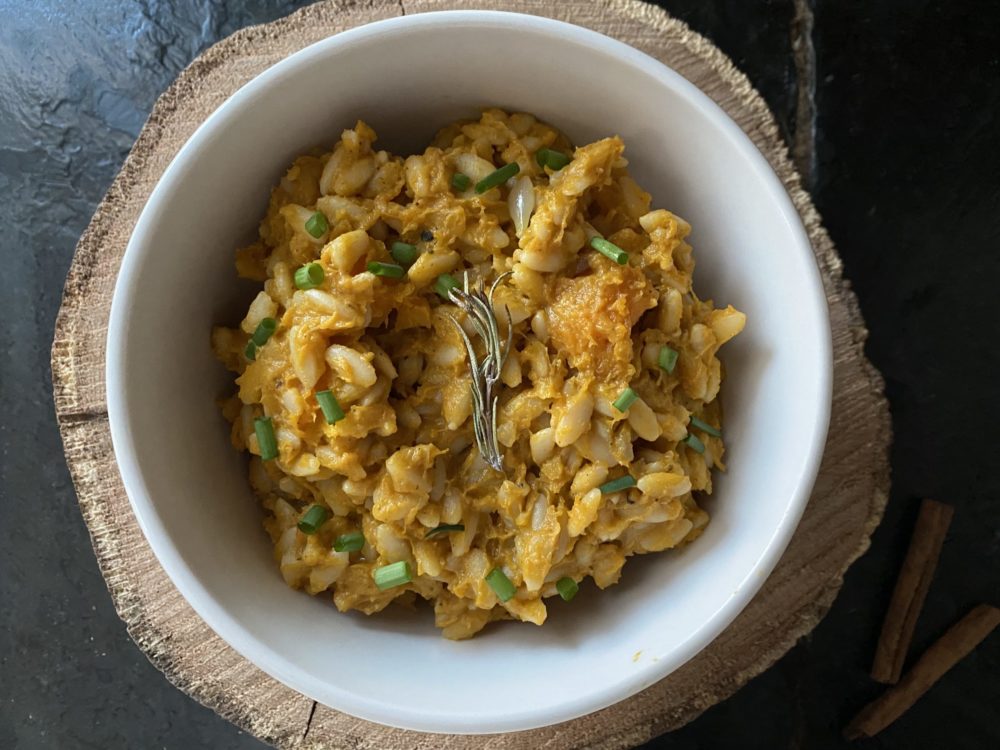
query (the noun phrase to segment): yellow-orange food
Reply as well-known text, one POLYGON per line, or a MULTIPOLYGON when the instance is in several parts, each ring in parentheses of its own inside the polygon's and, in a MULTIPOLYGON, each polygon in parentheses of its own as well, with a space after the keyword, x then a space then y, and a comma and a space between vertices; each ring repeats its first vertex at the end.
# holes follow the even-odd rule
POLYGON ((339 609, 376 613, 393 601, 432 601, 436 622, 447 638, 469 638, 492 620, 513 618, 541 625, 558 580, 591 578, 601 589, 617 582, 627 556, 669 549, 697 538, 709 520, 694 494, 712 492, 711 468, 723 468, 723 440, 689 425, 692 416, 719 429, 720 346, 744 328, 744 314, 697 299, 690 285, 694 266, 686 222, 664 209, 650 210, 650 197, 628 175, 622 140, 614 136, 574 149, 562 133, 528 115, 487 110, 478 121, 460 122, 443 129, 423 154, 401 158, 375 148, 375 133, 363 121, 344 133, 332 152, 300 156, 273 190, 258 242, 237 252, 238 274, 264 283, 238 329, 215 328, 212 342, 219 357, 237 376, 238 393, 223 404, 235 446, 251 453, 250 480, 267 511, 265 523, 282 573, 289 586, 331 596, 339 609), (448 318, 465 315, 433 290, 441 273, 489 282, 510 270, 495 294, 501 333, 506 337, 508 307, 513 325, 513 343, 501 374, 497 434, 504 460, 502 473, 489 468, 480 455, 473 436, 469 365, 461 338, 448 318), (389 248, 398 239, 417 246, 420 254, 401 279, 379 277, 365 270, 370 261, 393 263, 389 248), (451 185, 456 172, 475 182, 511 161, 520 165, 518 176, 481 194, 451 185), (404 585, 380 591, 372 578, 375 568, 405 559, 414 577, 404 585), (280 455, 262 462, 253 419, 271 416, 280 455), (250 362, 243 351, 260 320, 275 317, 278 329, 250 362), (320 262, 326 277, 317 289, 296 289, 294 271, 309 262, 320 262), (627 265, 619 265, 589 247, 594 236, 604 237, 630 253, 627 265), (297 522, 317 503, 332 514, 315 535, 298 531, 297 522), (330 389, 347 415, 327 425, 314 394, 330 389), (498 567, 516 587, 515 596, 502 603, 485 578, 498 567), (573 156, 561 170, 540 167, 534 155, 544 146, 573 156), (362 531, 366 542, 358 552, 334 552, 337 536, 362 531), (602 494, 598 486, 629 473, 638 482, 632 489, 602 494), (329 230, 314 238, 305 225, 317 210, 325 216, 329 230), (611 404, 629 386, 640 396, 623 414, 611 404), (664 345, 680 355, 671 373, 657 364, 664 345), (425 536, 441 524, 462 524, 465 530, 425 536), (705 446, 702 454, 683 441, 690 431, 705 446))

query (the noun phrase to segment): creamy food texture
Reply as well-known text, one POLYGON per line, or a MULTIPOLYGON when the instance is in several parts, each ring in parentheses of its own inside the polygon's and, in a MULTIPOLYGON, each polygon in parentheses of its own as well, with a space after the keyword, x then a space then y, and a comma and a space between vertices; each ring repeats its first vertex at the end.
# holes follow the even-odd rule
POLYGON ((586 577, 602 589, 618 581, 627 556, 674 548, 698 537, 709 521, 696 496, 712 492, 712 468, 723 469, 718 348, 744 328, 744 314, 700 300, 692 289, 693 258, 687 222, 664 209, 651 210, 651 198, 628 175, 622 140, 614 136, 575 149, 562 133, 526 114, 487 110, 481 118, 444 127, 424 153, 403 158, 375 149, 376 133, 363 122, 344 132, 334 150, 298 157, 273 191, 257 242, 237 252, 237 273, 264 284, 238 329, 215 328, 213 349, 236 377, 237 393, 223 403, 235 446, 250 453, 250 480, 266 511, 265 525, 286 583, 315 595, 331 595, 338 609, 377 613, 391 602, 431 601, 436 623, 448 639, 468 638, 496 619, 544 623, 547 597, 571 598, 586 577), (495 290, 494 309, 501 336, 513 342, 498 376, 495 436, 504 469, 490 468, 476 444, 467 346, 449 316, 469 335, 478 356, 486 356, 469 319, 449 294, 451 286, 489 284, 508 271, 495 290))

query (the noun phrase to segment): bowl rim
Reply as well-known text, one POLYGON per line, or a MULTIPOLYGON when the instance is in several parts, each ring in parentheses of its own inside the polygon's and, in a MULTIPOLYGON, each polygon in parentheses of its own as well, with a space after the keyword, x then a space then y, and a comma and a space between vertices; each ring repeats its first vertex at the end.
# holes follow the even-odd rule
POLYGON ((106 376, 109 425, 118 468, 135 517, 156 558, 180 593, 207 625, 231 647, 270 676, 314 700, 361 719, 409 730, 444 733, 483 734, 533 729, 577 718, 626 699, 670 674, 700 652, 730 624, 756 594, 783 554, 808 502, 822 457, 831 411, 833 367, 829 313, 819 268, 800 216, 780 179, 746 133, 706 94, 662 62, 614 38, 569 23, 531 15, 499 11, 456 10, 431 12, 382 20, 337 33, 284 58, 253 78, 222 103, 195 131, 171 161, 154 188, 131 233, 115 285, 107 335, 106 376), (616 681, 602 684, 558 705, 540 709, 529 706, 487 720, 464 714, 419 712, 358 695, 290 666, 272 647, 258 639, 213 598, 187 564, 166 531, 140 469, 125 397, 129 316, 139 296, 133 280, 147 250, 143 247, 147 230, 164 210, 163 201, 183 180, 186 162, 217 132, 224 129, 256 95, 287 74, 337 48, 393 33, 444 23, 483 27, 518 25, 537 33, 584 43, 622 61, 659 81, 712 121, 752 165, 792 233, 797 251, 806 255, 811 313, 820 321, 817 370, 820 397, 812 432, 804 437, 807 448, 795 482, 795 489, 763 553, 747 571, 737 590, 668 656, 657 661, 634 665, 616 681))

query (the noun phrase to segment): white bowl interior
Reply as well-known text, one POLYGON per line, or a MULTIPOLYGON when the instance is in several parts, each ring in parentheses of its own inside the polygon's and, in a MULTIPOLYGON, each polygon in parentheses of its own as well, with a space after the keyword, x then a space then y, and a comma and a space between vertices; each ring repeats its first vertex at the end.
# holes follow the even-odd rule
POLYGON ((829 333, 818 274, 801 225, 777 179, 745 137, 710 101, 678 76, 628 47, 574 27, 522 16, 459 13, 417 16, 368 27, 321 42, 268 71, 222 107, 185 147, 155 191, 131 241, 116 291, 109 342, 109 406, 118 461, 138 518, 166 570, 206 621, 239 651, 277 678, 320 701, 366 719, 419 730, 458 732, 505 731, 555 723, 607 705, 659 680, 715 637, 756 591, 784 548, 809 494, 823 440, 829 404, 829 333), (421 150, 438 127, 490 105, 531 112, 565 130, 578 144, 616 132, 624 138, 633 175, 654 197, 654 207, 667 207, 692 222, 698 294, 743 309, 749 321, 745 332, 723 350, 728 375, 723 387, 729 470, 706 505, 713 518, 704 537, 683 551, 630 559, 621 584, 601 593, 588 584, 573 603, 552 602, 546 625, 502 624, 467 642, 451 643, 438 636, 430 614, 340 615, 325 598, 312 598, 283 585, 239 456, 232 448, 216 400, 232 382, 209 350, 210 326, 237 323, 252 292, 236 281, 232 252, 254 233, 272 187, 294 156, 317 144, 330 145, 360 117, 377 129, 382 146, 401 154, 421 150))

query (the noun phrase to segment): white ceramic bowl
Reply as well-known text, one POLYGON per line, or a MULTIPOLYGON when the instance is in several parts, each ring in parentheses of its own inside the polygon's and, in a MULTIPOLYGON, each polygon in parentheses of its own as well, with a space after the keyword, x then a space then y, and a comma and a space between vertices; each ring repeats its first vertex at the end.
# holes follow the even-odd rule
POLYGON ((707 645, 747 605, 783 552, 808 499, 824 444, 831 393, 831 345, 821 280, 799 217, 779 181, 742 131, 707 97, 661 63, 619 42, 574 26, 522 15, 476 12, 451 12, 410 16, 372 24, 322 41, 284 60, 243 87, 202 125, 167 169, 137 223, 117 282, 108 337, 107 376, 111 428, 120 471, 140 525, 168 575, 202 618, 233 647, 269 674, 326 705, 372 721, 411 729, 455 733, 512 731, 564 721, 612 704, 663 678, 707 645), (330 144, 360 117, 377 129, 382 146, 402 155, 422 149, 437 128, 486 105, 531 112, 565 130, 579 144, 617 132, 625 141, 633 175, 654 197, 654 207, 666 207, 692 222, 698 293, 747 312, 747 330, 723 350, 728 375, 723 387, 729 470, 706 505, 713 519, 703 537, 683 551, 629 559, 621 583, 602 593, 588 585, 570 605, 554 601, 544 627, 508 622, 458 644, 440 638, 426 609, 418 614, 343 615, 327 600, 291 590, 280 580, 245 473, 245 461, 230 445, 215 399, 230 386, 230 377, 214 359, 208 341, 212 324, 239 321, 251 292, 233 273, 234 248, 252 237, 272 187, 294 156, 317 144, 330 144))

